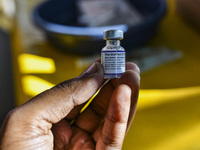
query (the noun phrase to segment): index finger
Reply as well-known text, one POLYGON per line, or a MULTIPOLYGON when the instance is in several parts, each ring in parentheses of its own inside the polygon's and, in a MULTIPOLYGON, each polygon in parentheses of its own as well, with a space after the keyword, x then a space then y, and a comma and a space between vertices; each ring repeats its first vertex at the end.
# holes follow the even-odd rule
POLYGON ((124 84, 120 84, 122 85, 117 86, 113 93, 111 100, 106 117, 101 136, 100 137, 97 142, 97 148, 102 149, 121 149, 126 131, 128 120, 130 108, 131 98, 131 88, 128 86, 124 84))

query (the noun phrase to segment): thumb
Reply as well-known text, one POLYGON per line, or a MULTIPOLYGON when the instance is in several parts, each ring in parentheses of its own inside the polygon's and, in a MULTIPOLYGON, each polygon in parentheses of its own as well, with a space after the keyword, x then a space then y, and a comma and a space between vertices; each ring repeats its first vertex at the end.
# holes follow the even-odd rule
POLYGON ((27 117, 25 118, 29 118, 27 115, 37 118, 37 120, 40 119, 46 120, 51 123, 56 123, 60 121, 62 119, 76 106, 85 103, 99 88, 103 82, 103 70, 102 65, 98 62, 94 62, 85 72, 78 77, 70 80, 65 81, 46 91, 40 94, 32 99, 26 103, 20 108, 27 117))

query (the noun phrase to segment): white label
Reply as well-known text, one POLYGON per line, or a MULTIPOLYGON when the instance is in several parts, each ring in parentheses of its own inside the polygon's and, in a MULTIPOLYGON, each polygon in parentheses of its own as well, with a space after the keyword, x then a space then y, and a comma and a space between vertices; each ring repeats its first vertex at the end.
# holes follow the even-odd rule
POLYGON ((125 51, 102 51, 101 55, 102 59, 102 64, 104 68, 104 75, 120 75, 124 73, 125 71, 125 51))

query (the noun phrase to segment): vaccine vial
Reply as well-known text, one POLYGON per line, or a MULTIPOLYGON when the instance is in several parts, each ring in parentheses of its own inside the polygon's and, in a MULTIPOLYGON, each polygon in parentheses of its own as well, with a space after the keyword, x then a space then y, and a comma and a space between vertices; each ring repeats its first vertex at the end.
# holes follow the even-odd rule
POLYGON ((106 46, 102 49, 101 54, 101 62, 103 66, 104 70, 104 79, 118 78, 122 77, 121 76, 125 71, 125 64, 126 60, 125 55, 125 50, 124 48, 120 46, 120 40, 124 39, 123 38, 123 31, 119 30, 107 30, 103 32, 103 37, 106 41, 106 46))

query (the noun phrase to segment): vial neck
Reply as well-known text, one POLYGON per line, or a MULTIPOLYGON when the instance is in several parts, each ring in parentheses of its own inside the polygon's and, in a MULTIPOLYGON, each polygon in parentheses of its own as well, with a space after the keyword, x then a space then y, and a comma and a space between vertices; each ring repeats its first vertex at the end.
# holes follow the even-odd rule
POLYGON ((106 43, 107 46, 120 46, 120 40, 107 40, 106 43))

